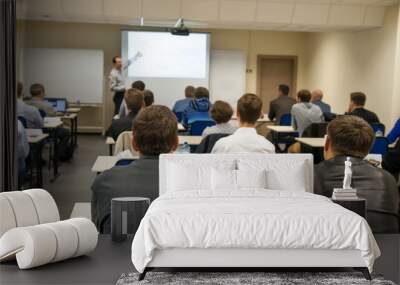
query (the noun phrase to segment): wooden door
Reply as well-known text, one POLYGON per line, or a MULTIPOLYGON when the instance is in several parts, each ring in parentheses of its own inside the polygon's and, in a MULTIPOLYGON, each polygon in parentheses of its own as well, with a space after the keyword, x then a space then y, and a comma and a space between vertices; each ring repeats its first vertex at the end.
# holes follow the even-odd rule
POLYGON ((290 90, 290 95, 294 95, 296 91, 297 65, 297 57, 263 56, 258 56, 258 68, 257 89, 258 95, 262 98, 263 102, 263 109, 264 113, 268 113, 270 101, 277 98, 278 90, 278 85, 285 84, 289 86, 290 90))

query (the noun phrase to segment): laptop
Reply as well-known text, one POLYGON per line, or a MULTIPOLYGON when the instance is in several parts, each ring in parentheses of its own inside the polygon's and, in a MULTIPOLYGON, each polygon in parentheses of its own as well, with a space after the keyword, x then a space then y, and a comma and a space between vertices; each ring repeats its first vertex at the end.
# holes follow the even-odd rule
POLYGON ((53 106, 56 111, 56 112, 61 113, 66 113, 67 106, 67 102, 65 98, 46 98, 45 101, 49 102, 53 106))

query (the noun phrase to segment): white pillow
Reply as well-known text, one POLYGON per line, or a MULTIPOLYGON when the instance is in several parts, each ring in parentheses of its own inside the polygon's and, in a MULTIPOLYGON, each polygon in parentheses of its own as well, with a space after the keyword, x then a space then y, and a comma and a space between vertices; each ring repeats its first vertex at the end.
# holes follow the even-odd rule
POLYGON ((185 164, 171 163, 169 166, 168 187, 168 191, 184 191, 204 189, 211 189, 211 167, 202 167, 191 165, 185 164))
POLYGON ((299 163, 294 163, 290 165, 290 169, 286 171, 283 171, 279 169, 269 169, 267 172, 268 189, 276 190, 299 191, 305 192, 306 191, 305 187, 306 183, 306 175, 304 166, 304 162, 299 163), (290 173, 290 175, 287 174, 290 173))
POLYGON ((267 171, 264 169, 260 170, 238 170, 236 171, 237 177, 237 187, 238 189, 247 188, 263 188, 263 189, 267 188, 267 171))
POLYGON ((212 168, 211 173, 212 188, 214 191, 223 190, 228 190, 232 191, 236 190, 237 186, 236 177, 236 170, 226 169, 220 169, 212 168))

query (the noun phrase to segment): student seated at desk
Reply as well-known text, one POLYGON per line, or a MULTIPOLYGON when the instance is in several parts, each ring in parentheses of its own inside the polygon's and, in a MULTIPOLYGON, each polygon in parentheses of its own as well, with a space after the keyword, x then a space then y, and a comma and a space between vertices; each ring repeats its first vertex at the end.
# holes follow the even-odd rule
POLYGON ((111 125, 106 132, 106 136, 112 137, 116 141, 118 137, 122 132, 131 130, 133 121, 136 116, 139 112, 144 106, 144 99, 143 92, 133 88, 126 91, 124 96, 128 111, 127 115, 121 118, 112 121, 111 125))
POLYGON ((345 115, 352 115, 357 116, 362 118, 371 125, 374 123, 378 123, 380 122, 378 116, 373 112, 369 110, 365 109, 366 99, 367 99, 365 94, 361 92, 354 92, 350 94, 350 102, 349 106, 348 111, 345 115))
POLYGON ((400 140, 400 117, 396 122, 394 126, 391 130, 387 136, 388 142, 390 144, 394 143, 397 141, 395 140, 400 140))
POLYGON ((203 130, 202 136, 205 137, 211 134, 231 134, 236 131, 237 127, 231 125, 229 121, 231 120, 233 114, 233 110, 229 103, 222 101, 216 101, 213 105, 210 110, 210 114, 212 118, 216 123, 214 126, 208 127, 203 130))
POLYGON ((39 112, 38 108, 35 107, 27 104, 22 100, 23 96, 23 86, 21 82, 18 82, 17 87, 17 115, 24 118, 25 119, 27 124, 27 128, 38 129, 44 128, 43 127, 43 119, 39 112))
POLYGON ((147 89, 146 90, 145 89, 143 93, 144 95, 144 99, 145 107, 146 107, 150 106, 154 104, 154 95, 152 91, 147 89))
POLYGON ((321 110, 326 121, 330 121, 334 119, 335 116, 336 115, 331 112, 331 106, 328 104, 322 101, 324 95, 322 90, 318 89, 312 91, 311 103, 318 106, 321 110))
POLYGON ((189 102, 188 106, 187 106, 182 115, 182 124, 186 127, 184 128, 188 128, 188 119, 191 114, 196 112, 203 113, 207 114, 207 117, 209 117, 208 113, 211 107, 211 104, 209 100, 209 91, 207 88, 203 87, 197 87, 195 90, 194 94, 195 98, 189 102))
POLYGON ((115 197, 124 197, 128 196, 145 197, 149 198, 153 200, 158 197, 159 191, 159 155, 163 153, 169 153, 175 151, 178 145, 177 128, 177 121, 175 116, 166 106, 153 105, 142 110, 136 117, 133 124, 133 132, 132 147, 141 154, 139 159, 126 166, 116 166, 108 170, 97 176, 92 186, 92 220, 100 231, 106 233, 110 233, 110 211, 111 199, 115 197))
MULTIPOLYGON (((30 86, 31 99, 27 103, 39 109, 45 111, 46 115, 51 117, 57 115, 56 111, 52 105, 44 100, 45 96, 45 89, 43 85, 37 83, 30 86)), ((56 137, 59 141, 58 146, 58 157, 60 161, 67 161, 71 159, 73 152, 73 150, 70 143, 71 135, 70 131, 68 129, 61 127, 57 127, 55 133, 56 137)))
POLYGON ((357 196, 367 200, 367 220, 374 233, 397 233, 399 230, 399 192, 394 178, 386 171, 371 165, 363 159, 369 152, 375 137, 373 130, 365 120, 355 116, 342 116, 335 119, 328 125, 326 142, 324 148, 324 161, 315 166, 314 173, 314 193, 326 196, 331 197, 334 188, 342 188, 344 175, 344 163, 349 156, 352 164, 352 176, 351 187, 357 189, 357 196))
MULTIPOLYGON (((120 119, 128 114, 127 104, 126 106, 125 97, 126 92, 125 92, 123 101, 122 102, 120 106, 120 107, 118 115, 120 119)), ((144 82, 140 80, 136 81, 134 81, 131 85, 131 87, 132 89, 136 89, 143 92, 145 91, 145 86, 146 86, 144 82)))
POLYGON ((289 114, 292 107, 296 102, 296 100, 290 96, 289 95, 290 90, 289 86, 282 84, 278 86, 278 98, 275 99, 270 102, 269 112, 268 117, 272 122, 275 118, 275 123, 276 125, 280 125, 280 121, 282 116, 286 114, 289 114))
POLYGON ((274 153, 275 149, 274 145, 264 137, 258 134, 255 128, 255 124, 262 114, 262 101, 256 94, 244 94, 238 101, 237 106, 237 118, 239 122, 239 127, 232 135, 219 139, 214 146, 211 153, 274 153))
POLYGON ((178 116, 178 114, 183 114, 184 110, 188 107, 189 103, 193 100, 194 97, 195 87, 194 87, 190 85, 186 87, 184 91, 185 95, 185 98, 180 100, 176 101, 173 107, 172 111, 178 116))
POLYGON ((383 158, 382 163, 382 168, 386 170, 392 174, 395 178, 398 181, 400 177, 400 139, 398 139, 396 143, 394 148, 389 150, 385 155, 383 158))

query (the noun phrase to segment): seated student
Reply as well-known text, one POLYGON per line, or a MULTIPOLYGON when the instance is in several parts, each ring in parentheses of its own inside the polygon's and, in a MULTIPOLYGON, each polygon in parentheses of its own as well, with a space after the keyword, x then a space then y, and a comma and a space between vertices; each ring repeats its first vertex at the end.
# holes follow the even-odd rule
POLYGON ((47 116, 51 117, 56 116, 56 111, 51 103, 44 101, 45 95, 45 89, 43 85, 38 83, 34 83, 36 84, 31 85, 30 90, 31 98, 25 102, 30 105, 35 107, 45 112, 47 116))
POLYGON ((118 137, 122 132, 131 130, 133 121, 136 116, 139 112, 144 106, 144 99, 143 92, 136 89, 129 89, 125 92, 124 99, 128 110, 128 114, 121 118, 112 121, 111 125, 106 132, 106 136, 110 136, 116 141, 118 137))
POLYGON ((29 154, 30 149, 29 144, 27 139, 27 135, 25 129, 20 121, 18 119, 17 140, 18 145, 17 150, 18 166, 18 170, 20 181, 24 178, 26 172, 26 168, 25 161, 29 154))
POLYGON ((175 114, 182 113, 183 113, 186 108, 188 107, 189 103, 193 100, 194 96, 195 88, 192 86, 190 85, 186 87, 184 91, 185 95, 185 98, 177 101, 175 103, 172 110, 175 114))
POLYGON ((153 105, 142 110, 135 119, 133 125, 133 134, 132 147, 141 154, 139 159, 126 166, 116 166, 108 170, 97 176, 92 186, 92 219, 100 231, 103 228, 105 233, 110 233, 110 211, 111 199, 115 197, 124 197, 129 196, 146 197, 152 200, 158 197, 159 193, 159 155, 163 153, 169 153, 175 151, 178 145, 177 128, 177 121, 175 116, 166 106, 153 105))
POLYGON ((366 101, 366 96, 364 93, 360 92, 354 92, 350 94, 350 102, 349 106, 348 111, 345 115, 352 115, 357 116, 362 118, 370 124, 376 123, 380 122, 378 117, 375 113, 364 108, 366 101))
POLYGON ((17 115, 21 117, 26 118, 25 119, 27 123, 27 128, 38 129, 44 128, 43 127, 43 119, 39 111, 36 107, 28 105, 22 100, 23 94, 23 86, 21 82, 18 82, 17 87, 17 115))
POLYGON ((311 103, 318 106, 321 110, 325 119, 325 120, 330 121, 335 117, 335 114, 331 113, 331 106, 328 104, 322 101, 323 97, 323 91, 319 89, 317 89, 312 91, 311 103))
MULTIPOLYGON (((44 101, 45 95, 45 89, 43 85, 38 83, 31 85, 30 90, 31 96, 32 96, 30 100, 25 102, 45 112, 47 116, 57 116, 56 112, 53 106, 49 102, 44 101)), ((58 157, 60 161, 66 161, 70 160, 72 156, 73 150, 70 143, 71 134, 69 130, 62 127, 58 127, 55 132, 56 136, 59 141, 58 146, 58 157)))
POLYGON ((208 127, 203 130, 202 136, 205 137, 211 134, 231 134, 236 131, 237 127, 231 125, 229 122, 231 119, 233 114, 233 110, 229 103, 222 101, 216 101, 213 105, 210 110, 210 114, 212 118, 217 124, 214 126, 208 127))
POLYGON ((278 125, 280 124, 281 117, 286 114, 289 114, 292 107, 296 102, 297 101, 293 98, 289 96, 289 90, 290 92, 289 86, 282 84, 278 86, 278 98, 275 99, 270 102, 269 112, 268 116, 271 121, 275 119, 275 124, 278 125))
POLYGON ((211 104, 209 100, 209 92, 207 88, 203 87, 198 87, 195 89, 194 96, 195 96, 194 100, 191 100, 188 105, 185 109, 182 115, 182 124, 186 127, 188 127, 188 120, 190 115, 196 112, 202 112, 208 115, 208 112, 211 107, 211 104))
POLYGON ((387 136, 387 137, 389 144, 391 144, 395 142, 400 138, 400 117, 396 122, 394 126, 391 130, 387 136))
POLYGON ((294 129, 298 131, 300 137, 302 135, 305 129, 313 123, 319 123, 324 122, 323 114, 320 108, 314 104, 310 103, 311 97, 311 93, 307 90, 300 90, 297 95, 298 103, 292 106, 291 112, 292 118, 292 124, 294 129))
POLYGON ((262 114, 262 100, 257 95, 253 94, 247 93, 238 100, 237 107, 237 116, 239 123, 239 127, 232 135, 219 139, 214 146, 211 153, 274 153, 275 149, 274 145, 264 137, 258 134, 255 128, 255 124, 262 114))
POLYGON ((154 104, 154 95, 152 91, 147 89, 146 90, 145 89, 143 93, 144 95, 144 99, 145 107, 146 107, 150 106, 154 104))
POLYGON ((392 174, 395 178, 397 180, 399 180, 400 172, 400 138, 399 141, 398 139, 394 148, 389 150, 384 156, 382 160, 382 168, 386 170, 392 174))
POLYGON ((327 132, 327 136, 324 149, 324 161, 315 166, 314 173, 314 193, 326 196, 331 197, 334 188, 340 188, 343 186, 344 170, 344 162, 349 156, 352 164, 352 177, 351 186, 357 190, 357 196, 367 199, 367 220, 373 231, 377 233, 382 232, 398 232, 399 228, 399 222, 398 218, 399 210, 399 194, 396 183, 393 177, 386 171, 371 165, 363 159, 369 152, 374 140, 374 133, 371 127, 363 120, 355 116, 342 116, 335 119, 328 125, 327 132))
MULTIPOLYGON (((145 91, 145 84, 143 81, 139 80, 138 81, 134 81, 131 85, 132 90, 133 89, 136 89, 143 92, 145 91)), ((128 112, 125 100, 123 100, 120 106, 119 113, 118 112, 119 118, 125 117, 128 112)), ((126 92, 124 95, 125 96, 126 92)))

